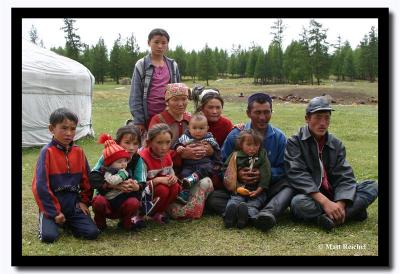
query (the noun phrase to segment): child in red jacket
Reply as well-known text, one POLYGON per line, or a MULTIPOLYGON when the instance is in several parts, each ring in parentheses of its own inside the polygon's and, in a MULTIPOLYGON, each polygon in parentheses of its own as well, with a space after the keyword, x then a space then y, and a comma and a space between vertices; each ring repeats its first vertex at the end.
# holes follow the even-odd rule
POLYGON ((82 149, 73 143, 74 138, 78 121, 77 115, 65 108, 59 108, 50 115, 50 122, 49 129, 53 136, 52 141, 41 150, 36 166, 32 184, 32 190, 37 204, 39 208, 39 237, 42 242, 53 242, 60 236, 59 227, 68 226, 72 231, 73 235, 77 237, 83 237, 87 239, 96 239, 99 233, 99 231, 90 216, 89 209, 90 201, 93 194, 89 183, 88 176, 90 169, 85 155, 82 149))

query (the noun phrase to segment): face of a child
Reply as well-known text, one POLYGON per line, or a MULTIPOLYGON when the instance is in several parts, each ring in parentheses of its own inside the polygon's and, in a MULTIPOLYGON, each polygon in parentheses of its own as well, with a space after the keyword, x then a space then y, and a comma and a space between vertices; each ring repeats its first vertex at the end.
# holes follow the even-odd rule
POLYGON ((124 134, 121 139, 120 143, 118 144, 121 146, 126 150, 128 151, 131 157, 135 154, 136 154, 139 147, 139 142, 137 136, 135 136, 132 134, 124 134))
POLYGON ((242 150, 245 154, 249 156, 253 156, 257 154, 259 150, 260 146, 260 144, 256 144, 251 136, 246 136, 242 144, 242 150))
POLYGON ((112 163, 111 166, 112 168, 121 169, 126 169, 128 163, 128 159, 124 158, 121 158, 117 160, 112 163))
POLYGON ((168 41, 166 37, 164 36, 158 35, 154 35, 148 43, 151 49, 151 53, 154 55, 164 55, 168 48, 168 41))
POLYGON ((208 124, 206 119, 202 119, 200 120, 191 120, 189 124, 189 131, 193 138, 197 139, 201 139, 207 134, 208 130, 208 124))
POLYGON ((67 146, 73 141, 76 131, 77 126, 75 122, 68 119, 64 119, 61 123, 56 124, 55 126, 51 125, 49 127, 50 132, 53 134, 55 140, 62 144, 62 145, 67 146))
POLYGON ((163 157, 169 152, 171 143, 171 136, 169 132, 164 131, 159 134, 154 138, 152 140, 148 142, 149 147, 151 148, 153 153, 157 156, 161 158, 163 157))

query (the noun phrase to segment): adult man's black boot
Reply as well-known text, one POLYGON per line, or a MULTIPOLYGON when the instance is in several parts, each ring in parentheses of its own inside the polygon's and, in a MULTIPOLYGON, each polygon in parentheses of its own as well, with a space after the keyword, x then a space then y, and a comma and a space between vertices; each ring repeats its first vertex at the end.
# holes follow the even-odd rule
POLYGON ((267 231, 273 227, 276 223, 276 218, 283 214, 290 204, 291 200, 294 195, 294 190, 288 187, 285 187, 274 196, 272 198, 262 210, 258 214, 255 221, 254 226, 259 229, 263 231, 267 231))
POLYGON ((346 220, 364 221, 368 217, 367 208, 368 207, 367 202, 364 201, 360 196, 356 195, 355 197, 352 205, 347 207, 346 210, 346 220))
POLYGON ((332 219, 331 219, 325 214, 321 214, 323 215, 319 215, 316 219, 316 222, 319 227, 328 232, 332 231, 334 229, 335 225, 332 219))

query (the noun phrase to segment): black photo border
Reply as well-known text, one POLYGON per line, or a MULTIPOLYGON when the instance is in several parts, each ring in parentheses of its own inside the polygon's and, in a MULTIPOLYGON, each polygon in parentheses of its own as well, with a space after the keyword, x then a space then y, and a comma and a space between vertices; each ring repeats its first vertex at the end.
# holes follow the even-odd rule
POLYGON ((238 270, 248 269, 250 264, 253 268, 272 267, 276 269, 298 267, 298 266, 315 267, 323 269, 327 266, 348 269, 352 267, 371 269, 371 266, 380 267, 389 267, 392 263, 392 247, 389 242, 393 217, 390 206, 393 196, 388 194, 392 184, 391 168, 392 162, 389 152, 391 127, 390 110, 391 85, 389 80, 392 64, 388 63, 391 46, 389 36, 393 32, 389 27, 392 19, 388 8, 269 8, 265 7, 253 8, 237 8, 11 8, 11 25, 12 33, 11 48, 12 58, 11 63, 12 79, 12 145, 13 150, 12 159, 12 229, 11 266, 25 267, 40 266, 43 270, 49 267, 64 266, 73 267, 91 266, 91 268, 106 269, 100 266, 115 267, 135 266, 145 269, 167 269, 164 267, 197 268, 222 267, 238 270), (378 148, 379 190, 378 229, 379 233, 378 256, 317 256, 278 256, 261 258, 255 257, 239 260, 235 257, 213 256, 200 258, 179 256, 157 257, 135 256, 129 260, 124 256, 103 257, 89 256, 51 256, 22 256, 22 183, 22 155, 21 151, 22 105, 22 54, 22 19, 27 18, 155 18, 163 18, 268 18, 338 18, 378 18, 379 55, 378 90, 379 109, 378 114, 378 148))

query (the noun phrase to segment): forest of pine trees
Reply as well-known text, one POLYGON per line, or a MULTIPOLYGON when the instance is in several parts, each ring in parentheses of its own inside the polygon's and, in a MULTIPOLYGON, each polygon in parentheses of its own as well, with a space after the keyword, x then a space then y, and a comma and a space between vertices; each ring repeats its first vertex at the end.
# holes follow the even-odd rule
MULTIPOLYGON (((335 45, 329 45, 327 41, 327 30, 315 20, 311 19, 308 29, 304 28, 299 40, 292 40, 285 50, 281 47, 285 31, 285 26, 282 20, 278 19, 271 28, 273 39, 265 52, 261 46, 253 45, 248 49, 242 49, 240 45, 234 46, 229 52, 225 49, 209 48, 207 44, 199 51, 186 51, 180 45, 166 53, 168 57, 174 58, 177 62, 182 76, 194 80, 201 80, 206 81, 221 78, 240 78, 245 77, 254 79, 254 84, 320 84, 321 79, 327 79, 331 74, 339 81, 367 80, 373 82, 377 80, 378 70, 378 36, 376 28, 372 26, 370 31, 360 42, 356 49, 352 49, 348 41, 342 41, 340 35, 335 45), (328 52, 333 47, 333 53, 328 52)), ((109 51, 101 36, 96 45, 88 45, 82 42, 74 25, 76 20, 66 18, 62 29, 65 34, 66 43, 64 47, 51 48, 51 50, 61 55, 74 59, 87 67, 95 77, 96 83, 101 84, 108 78, 119 84, 120 78, 131 78, 136 61, 146 55, 149 51, 141 51, 133 34, 129 37, 123 39, 120 34, 109 51)), ((43 46, 43 40, 40 40, 36 29, 33 25, 29 35, 33 43, 43 46)))

